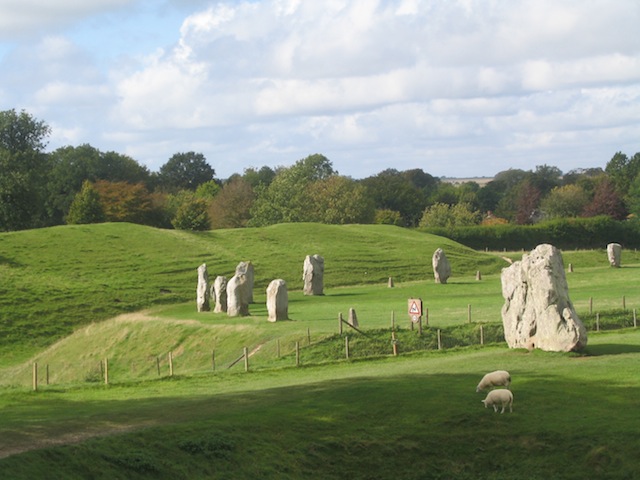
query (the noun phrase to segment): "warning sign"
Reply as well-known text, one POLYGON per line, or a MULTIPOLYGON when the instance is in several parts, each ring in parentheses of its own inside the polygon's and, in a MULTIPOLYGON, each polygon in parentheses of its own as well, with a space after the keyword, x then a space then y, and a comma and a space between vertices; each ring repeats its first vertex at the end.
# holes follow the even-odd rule
POLYGON ((416 319, 422 316, 422 300, 420 299, 414 299, 412 298, 408 300, 408 313, 412 318, 417 317, 414 321, 418 321, 416 319))

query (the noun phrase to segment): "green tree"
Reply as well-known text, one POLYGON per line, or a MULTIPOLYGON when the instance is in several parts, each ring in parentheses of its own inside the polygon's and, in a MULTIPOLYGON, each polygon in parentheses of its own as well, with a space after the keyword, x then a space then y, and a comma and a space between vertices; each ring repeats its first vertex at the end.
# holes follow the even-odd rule
POLYGON ((425 209, 419 224, 420 227, 440 227, 451 228, 455 227, 477 225, 481 219, 481 215, 468 204, 462 203, 451 205, 444 203, 437 203, 425 209))
POLYGON ((267 166, 264 166, 257 170, 254 168, 246 168, 242 176, 244 180, 250 184, 252 188, 263 187, 268 187, 276 176, 276 172, 271 168, 267 166))
POLYGON ((45 122, 36 119, 24 111, 7 110, 0 112, 0 230, 9 231, 36 227, 44 224, 45 220, 44 200, 46 196, 46 182, 49 172, 48 158, 43 151, 46 145, 46 139, 50 133, 50 128, 45 122))
POLYGON ((605 170, 618 194, 625 197, 630 187, 631 183, 637 176, 640 172, 640 153, 636 153, 633 157, 630 158, 625 154, 621 152, 617 152, 607 164, 605 170))
POLYGON ((201 153, 191 151, 184 153, 175 153, 160 169, 158 175, 158 180, 161 186, 168 191, 176 191, 185 189, 195 191, 200 184, 214 180, 215 171, 207 162, 205 156, 201 153))
POLYGON ((327 178, 313 182, 309 185, 308 194, 312 202, 313 210, 311 217, 312 221, 329 224, 365 224, 373 222, 375 210, 373 201, 368 195, 365 187, 352 179, 344 176, 334 175, 327 178))
POLYGON ((128 222, 140 224, 154 225, 158 213, 153 211, 154 205, 151 194, 142 183, 133 184, 126 182, 112 182, 104 180, 100 180, 94 183, 94 189, 98 192, 107 222, 128 222))
POLYGON ((258 196, 251 209, 251 215, 250 226, 262 226, 280 223, 312 221, 314 210, 313 202, 307 192, 308 186, 314 182, 325 179, 338 173, 333 169, 331 162, 325 157, 318 153, 297 161, 292 167, 279 169, 275 177, 268 187, 258 189, 258 196))
POLYGON ((208 213, 209 204, 204 200, 193 197, 190 199, 180 204, 172 221, 174 228, 181 230, 187 230, 202 231, 210 229, 210 221, 208 213))
POLYGON ((99 194, 92 184, 86 179, 81 189, 76 195, 70 206, 66 221, 69 224, 87 224, 104 222, 106 218, 99 194))
POLYGON ((377 224, 391 225, 403 227, 404 223, 403 219, 400 213, 396 211, 388 209, 376 209, 374 216, 374 223, 377 224))
POLYGON ((527 179, 518 186, 516 192, 516 209, 515 222, 520 225, 535 223, 540 218, 539 207, 541 197, 541 193, 538 187, 534 185, 527 179))
POLYGON ((250 183, 240 176, 236 176, 230 181, 226 182, 219 193, 212 200, 209 210, 209 216, 211 220, 211 228, 215 229, 228 228, 237 228, 246 227, 251 217, 251 208, 255 199, 255 193, 250 183))
POLYGON ((545 217, 550 218, 576 217, 581 216, 586 206, 589 202, 589 197, 582 187, 575 185, 567 185, 560 187, 556 187, 545 197, 541 201, 540 207, 545 217))
POLYGON ((367 189, 369 197, 373 199, 374 205, 377 210, 392 210, 400 213, 403 219, 403 226, 416 226, 427 203, 426 199, 427 195, 425 191, 414 184, 415 175, 406 175, 395 169, 387 169, 374 176, 365 178, 361 182, 367 189))

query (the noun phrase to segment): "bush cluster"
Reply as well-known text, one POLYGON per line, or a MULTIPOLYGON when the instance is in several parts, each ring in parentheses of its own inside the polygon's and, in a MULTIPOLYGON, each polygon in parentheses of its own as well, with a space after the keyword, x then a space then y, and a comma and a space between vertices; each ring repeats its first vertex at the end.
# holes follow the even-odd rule
POLYGON ((561 249, 600 249, 612 242, 620 243, 625 248, 640 248, 640 222, 634 220, 618 221, 606 216, 587 218, 569 218, 553 220, 532 225, 490 225, 444 228, 426 228, 422 230, 428 233, 446 237, 472 248, 479 250, 530 250, 543 243, 549 243, 561 249))

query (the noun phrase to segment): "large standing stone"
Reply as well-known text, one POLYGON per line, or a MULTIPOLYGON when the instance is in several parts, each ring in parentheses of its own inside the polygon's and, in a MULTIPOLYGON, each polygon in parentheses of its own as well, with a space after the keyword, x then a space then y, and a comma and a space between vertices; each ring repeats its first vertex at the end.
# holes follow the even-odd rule
POLYGON ((215 300, 214 313, 221 313, 227 311, 227 278, 223 276, 217 276, 214 282, 212 287, 213 293, 215 300))
POLYGON ((451 267, 447 258, 444 252, 440 247, 434 253, 432 259, 432 265, 434 273, 435 283, 446 284, 448 279, 451 275, 451 267))
POLYGON ((254 267, 252 263, 243 261, 238 264, 236 268, 235 275, 245 275, 248 283, 247 290, 248 288, 248 303, 253 303, 254 301, 253 295, 254 281, 254 267))
POLYGON ((583 349, 587 343, 587 331, 576 313, 569 296, 561 252, 550 244, 541 244, 528 254, 523 255, 521 260, 502 270, 502 292, 505 302, 502 308, 502 315, 505 338, 510 348, 537 348, 548 351, 575 351, 583 349))
POLYGON ((349 311, 348 319, 348 323, 352 326, 357 328, 359 327, 359 323, 358 321, 356 312, 354 308, 350 308, 349 311))
POLYGON ((620 268, 621 264, 621 256, 622 246, 617 243, 611 243, 607 245, 607 253, 609 262, 611 267, 620 268))
POLYGON ((271 322, 288 319, 288 294, 286 282, 280 278, 275 280, 271 281, 266 290, 267 299, 266 303, 268 312, 268 320, 271 322))
POLYGON ((210 311, 209 297, 209 293, 208 276, 206 264, 203 264, 198 267, 197 271, 198 275, 197 290, 197 311, 199 312, 210 311))
POLYGON ((230 316, 245 316, 249 315, 249 283, 246 275, 240 274, 242 275, 234 275, 227 284, 227 314, 230 316))
POLYGON ((304 286, 303 291, 304 295, 323 295, 324 258, 316 254, 314 255, 307 255, 304 262, 303 273, 304 286))

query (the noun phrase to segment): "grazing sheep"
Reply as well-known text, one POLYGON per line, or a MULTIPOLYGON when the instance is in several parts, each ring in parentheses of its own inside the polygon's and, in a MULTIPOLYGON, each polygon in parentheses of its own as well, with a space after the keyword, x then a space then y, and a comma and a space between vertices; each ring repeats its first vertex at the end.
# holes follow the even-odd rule
POLYGON ((485 400, 480 401, 485 405, 485 409, 492 405, 495 413, 500 405, 502 407, 501 414, 505 412, 505 408, 508 404, 510 412, 512 412, 513 396, 512 391, 505 389, 497 389, 490 391, 485 399, 485 400))
POLYGON ((496 386, 503 386, 508 388, 511 382, 511 378, 509 372, 502 370, 491 372, 485 375, 477 386, 476 392, 480 392, 482 390, 496 386))

